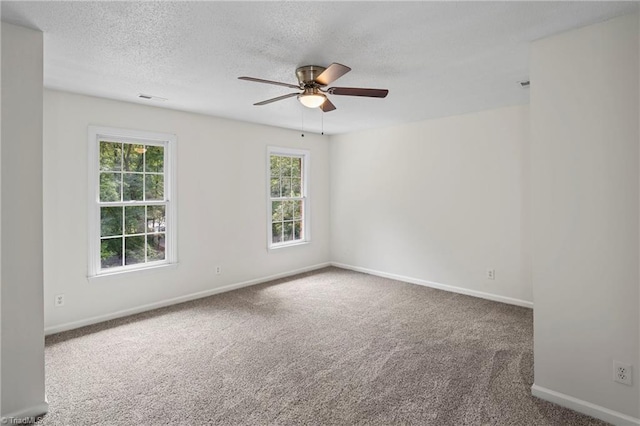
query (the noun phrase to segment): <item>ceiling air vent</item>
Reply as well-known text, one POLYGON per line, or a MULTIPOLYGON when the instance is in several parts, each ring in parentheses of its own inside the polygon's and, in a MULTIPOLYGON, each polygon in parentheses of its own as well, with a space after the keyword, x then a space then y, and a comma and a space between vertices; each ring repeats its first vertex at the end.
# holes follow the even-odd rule
POLYGON ((146 94, 139 93, 137 97, 146 100, 161 101, 165 101, 168 99, 160 97, 146 94))

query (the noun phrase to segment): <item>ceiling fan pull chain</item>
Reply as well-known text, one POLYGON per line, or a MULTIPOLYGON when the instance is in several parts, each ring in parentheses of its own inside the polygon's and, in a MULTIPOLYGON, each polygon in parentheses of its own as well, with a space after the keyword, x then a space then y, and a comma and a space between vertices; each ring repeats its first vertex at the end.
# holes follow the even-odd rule
POLYGON ((304 109, 301 109, 301 137, 304 137, 304 109))
POLYGON ((324 115, 325 114, 321 113, 321 135, 324 135, 324 115))

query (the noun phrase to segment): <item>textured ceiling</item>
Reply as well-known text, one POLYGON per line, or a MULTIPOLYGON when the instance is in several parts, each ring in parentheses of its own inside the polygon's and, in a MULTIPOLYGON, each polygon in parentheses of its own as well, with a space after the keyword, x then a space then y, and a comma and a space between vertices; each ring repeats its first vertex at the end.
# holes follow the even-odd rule
POLYGON ((45 87, 295 129, 319 132, 323 125, 326 134, 341 133, 528 102, 528 92, 516 83, 528 77, 529 42, 556 33, 638 10, 634 2, 14 2, 2 1, 2 20, 43 30, 45 43, 45 87), (338 109, 329 113, 306 109, 294 98, 260 107, 251 104, 292 91, 287 88, 236 80, 244 75, 296 84, 295 67, 308 64, 326 66, 335 61, 350 66, 352 71, 333 84, 337 86, 387 88, 391 92, 385 100, 338 96, 330 97, 338 109), (163 102, 139 100, 138 92, 169 99, 163 102))

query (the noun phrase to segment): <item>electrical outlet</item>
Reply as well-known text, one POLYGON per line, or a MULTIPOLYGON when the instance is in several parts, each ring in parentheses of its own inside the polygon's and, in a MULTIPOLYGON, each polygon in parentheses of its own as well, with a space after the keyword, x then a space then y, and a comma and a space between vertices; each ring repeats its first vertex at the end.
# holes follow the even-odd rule
POLYGON ((486 273, 486 278, 489 280, 495 280, 495 269, 487 268, 486 273))
POLYGON ((613 381, 624 384, 632 387, 632 365, 622 363, 614 360, 613 365, 613 381))
POLYGON ((215 271, 216 275, 222 274, 221 273, 221 266, 216 266, 215 271))
POLYGON ((59 294, 55 296, 54 304, 57 308, 58 307, 64 306, 65 302, 65 298, 64 294, 59 294))

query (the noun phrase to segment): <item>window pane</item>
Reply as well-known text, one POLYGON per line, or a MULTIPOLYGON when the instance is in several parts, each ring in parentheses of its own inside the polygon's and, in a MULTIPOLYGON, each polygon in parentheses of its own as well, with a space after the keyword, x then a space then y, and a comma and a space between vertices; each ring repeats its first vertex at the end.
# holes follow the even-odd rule
POLYGON ((164 170, 164 147, 160 146, 146 146, 145 159, 145 171, 150 172, 157 172, 162 173, 164 170))
POLYGON ((279 158, 274 155, 272 155, 269 159, 270 168, 269 171, 269 176, 276 178, 281 175, 280 174, 280 169, 278 163, 278 159, 279 158))
POLYGON ((281 176, 290 178, 291 176, 292 162, 292 158, 290 157, 282 157, 281 164, 281 176))
POLYGON ((295 221, 294 224, 294 240, 300 240, 302 237, 302 222, 298 221, 295 221))
POLYGON ((145 177, 146 193, 146 200, 164 200, 164 175, 148 175, 148 173, 145 177))
POLYGON ((124 170, 132 172, 143 172, 143 164, 145 148, 143 145, 125 143, 123 146, 123 156, 124 170))
POLYGON ((277 243, 282 241, 282 232, 283 228, 281 222, 277 222, 272 224, 272 243, 277 243))
POLYGON ((301 176, 301 167, 302 159, 298 157, 296 158, 292 158, 292 162, 291 173, 292 178, 300 178, 301 176))
POLYGON ((122 235, 122 207, 100 207, 101 217, 101 237, 122 235))
POLYGON ((290 197, 291 195, 291 179, 287 177, 281 179, 281 196, 284 197, 290 197))
POLYGON ((125 237, 125 265, 128 265, 140 263, 145 263, 145 236, 134 236, 132 237, 125 237))
POLYGON ((147 233, 164 232, 166 229, 165 206, 147 206, 147 233))
POLYGON ((302 195, 301 192, 301 179, 297 178, 293 178, 292 180, 291 178, 291 196, 295 197, 299 197, 302 195))
POLYGON ((296 219, 301 219, 302 215, 302 200, 298 200, 293 202, 294 209, 293 212, 293 218, 296 219))
POLYGON ((145 232, 145 206, 125 206, 125 234, 139 234, 145 232))
POLYGON ((143 201, 143 174, 124 173, 123 175, 124 179, 123 184, 123 201, 143 201))
POLYGON ((122 238, 110 238, 108 239, 101 240, 101 251, 100 255, 101 259, 101 267, 102 269, 122 266, 122 238))
POLYGON ((276 222, 277 221, 281 221, 283 216, 283 202, 277 201, 273 201, 272 204, 272 221, 276 222))
POLYGON ((100 171, 121 171, 122 151, 122 144, 120 143, 108 142, 100 141, 100 171))
POLYGON ((280 176, 280 163, 281 157, 273 155, 270 158, 270 176, 274 178, 279 178, 280 176))
POLYGON ((151 234, 147 235, 147 257, 148 261, 156 261, 165 259, 165 234, 159 233, 155 234, 151 234))
POLYGON ((283 229, 284 241, 292 241, 293 239, 293 222, 284 222, 283 225, 283 229))
POLYGON ((295 201, 284 201, 282 205, 283 207, 283 220, 292 220, 293 218, 295 201))
POLYGON ((270 194, 271 192, 271 197, 275 198, 280 197, 280 180, 277 178, 272 178, 270 182, 270 188, 271 186, 270 194))
POLYGON ((121 173, 100 173, 100 201, 103 202, 120 201, 121 181, 121 173))

